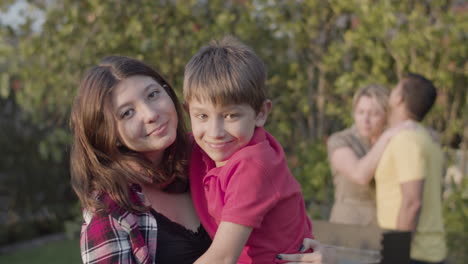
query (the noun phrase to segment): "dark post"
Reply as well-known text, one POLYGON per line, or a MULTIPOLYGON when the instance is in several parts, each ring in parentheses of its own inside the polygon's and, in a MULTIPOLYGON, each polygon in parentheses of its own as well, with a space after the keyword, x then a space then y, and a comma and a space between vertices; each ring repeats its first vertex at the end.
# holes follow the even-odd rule
POLYGON ((384 231, 382 239, 382 246, 381 253, 382 259, 380 264, 393 264, 397 263, 402 264, 408 264, 410 260, 410 254, 411 234, 410 232, 396 231, 384 231))

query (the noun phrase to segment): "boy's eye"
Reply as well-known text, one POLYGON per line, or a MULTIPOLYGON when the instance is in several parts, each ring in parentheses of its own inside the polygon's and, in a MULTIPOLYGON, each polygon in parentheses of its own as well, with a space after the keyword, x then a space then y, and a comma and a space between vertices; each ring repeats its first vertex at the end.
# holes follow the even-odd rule
POLYGON ((201 120, 203 120, 207 118, 208 116, 205 114, 197 114, 195 117, 201 120))
POLYGON ((233 113, 225 115, 225 119, 231 120, 233 119, 237 119, 235 118, 239 117, 239 114, 235 113, 233 113))
POLYGON ((131 117, 133 115, 134 111, 133 109, 128 109, 124 111, 120 114, 120 119, 125 119, 131 117))

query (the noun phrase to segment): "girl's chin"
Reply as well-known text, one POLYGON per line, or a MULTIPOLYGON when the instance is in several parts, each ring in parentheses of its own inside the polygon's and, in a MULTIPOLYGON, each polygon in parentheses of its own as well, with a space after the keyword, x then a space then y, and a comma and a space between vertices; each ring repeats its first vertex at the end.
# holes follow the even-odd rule
POLYGON ((369 131, 358 131, 360 132, 360 136, 364 138, 368 138, 372 135, 371 134, 369 131))

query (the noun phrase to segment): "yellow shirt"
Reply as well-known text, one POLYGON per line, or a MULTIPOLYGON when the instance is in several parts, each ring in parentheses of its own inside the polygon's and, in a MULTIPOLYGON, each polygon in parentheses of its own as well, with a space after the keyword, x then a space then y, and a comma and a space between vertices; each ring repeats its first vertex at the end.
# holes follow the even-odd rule
POLYGON ((377 213, 378 222, 381 227, 387 229, 396 229, 398 216, 402 200, 400 184, 416 180, 424 180, 422 203, 416 230, 414 234, 411 246, 411 259, 433 262, 438 262, 444 259, 446 255, 445 234, 442 217, 441 188, 443 161, 443 156, 440 146, 435 142, 424 128, 420 127, 416 129, 403 131, 393 137, 387 146, 375 172, 377 213))

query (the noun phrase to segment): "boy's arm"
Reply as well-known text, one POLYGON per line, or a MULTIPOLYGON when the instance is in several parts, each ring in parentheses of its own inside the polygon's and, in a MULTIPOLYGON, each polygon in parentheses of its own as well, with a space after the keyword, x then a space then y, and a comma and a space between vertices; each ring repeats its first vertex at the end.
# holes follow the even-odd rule
POLYGON ((235 264, 252 231, 253 228, 229 222, 222 221, 219 226, 217 230, 216 234, 211 245, 207 251, 194 263, 196 264, 235 264))
POLYGON ((396 227, 398 230, 413 231, 416 229, 422 201, 424 181, 429 167, 428 163, 429 161, 426 154, 428 150, 424 146, 420 139, 421 135, 416 132, 410 132, 398 138, 397 145, 393 154, 392 159, 395 169, 396 176, 400 184, 401 198, 400 208, 398 213, 396 227))

